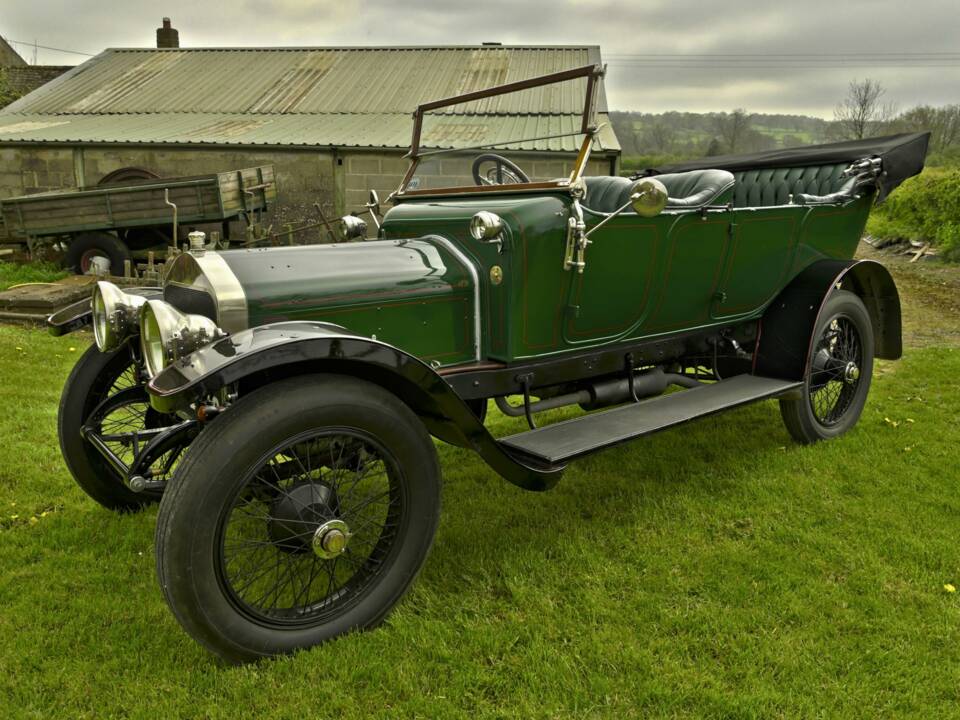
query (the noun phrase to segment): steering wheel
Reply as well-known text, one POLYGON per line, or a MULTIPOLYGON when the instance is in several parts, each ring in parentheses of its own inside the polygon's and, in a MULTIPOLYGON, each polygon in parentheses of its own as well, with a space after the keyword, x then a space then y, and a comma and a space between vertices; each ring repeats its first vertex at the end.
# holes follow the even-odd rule
POLYGON ((531 180, 517 165, 505 157, 490 153, 478 155, 472 165, 472 175, 477 185, 494 185, 527 183, 531 180), (492 163, 491 167, 483 168, 485 163, 492 163))

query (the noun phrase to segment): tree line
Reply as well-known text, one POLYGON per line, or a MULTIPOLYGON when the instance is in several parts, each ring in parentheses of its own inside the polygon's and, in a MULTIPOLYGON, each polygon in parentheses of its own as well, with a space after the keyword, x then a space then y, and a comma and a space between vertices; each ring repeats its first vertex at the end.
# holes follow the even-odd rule
POLYGON ((887 101, 885 88, 874 79, 852 80, 845 97, 836 105, 833 120, 801 115, 752 113, 741 107, 727 112, 703 113, 669 112, 657 114, 628 112, 610 112, 611 122, 626 156, 649 156, 685 158, 752 152, 903 132, 931 131, 931 153, 960 156, 960 104, 938 106, 922 105, 902 111, 894 104, 887 101))

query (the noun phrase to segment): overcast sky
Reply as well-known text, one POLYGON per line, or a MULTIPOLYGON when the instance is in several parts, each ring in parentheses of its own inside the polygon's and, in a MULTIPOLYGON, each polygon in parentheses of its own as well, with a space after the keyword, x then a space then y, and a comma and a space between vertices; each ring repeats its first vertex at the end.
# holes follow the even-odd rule
MULTIPOLYGON (((107 47, 153 46, 162 14, 171 17, 184 46, 379 45, 472 44, 488 41, 522 44, 599 44, 609 67, 607 86, 610 108, 655 112, 667 110, 711 111, 742 107, 755 112, 796 112, 829 117, 851 79, 873 78, 887 87, 887 98, 903 108, 919 104, 960 103, 960 2, 956 0, 820 0, 695 2, 691 0, 471 0, 234 0, 230 2, 173 0, 149 3, 84 0, 8 0, 0 17, 0 34, 10 39, 95 54, 107 47)), ((85 58, 39 49, 37 57, 40 64, 75 64, 85 58)), ((18 44, 15 48, 30 61, 34 48, 18 44)))

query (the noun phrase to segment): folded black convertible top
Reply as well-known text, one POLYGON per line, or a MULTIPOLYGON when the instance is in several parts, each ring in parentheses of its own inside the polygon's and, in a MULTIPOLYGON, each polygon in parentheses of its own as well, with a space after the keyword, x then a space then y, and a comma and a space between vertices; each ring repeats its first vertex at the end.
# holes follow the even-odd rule
POLYGON ((931 133, 902 133, 890 136, 761 152, 752 154, 717 156, 674 164, 641 172, 638 176, 661 174, 713 168, 734 171, 769 168, 796 167, 851 162, 865 158, 878 157, 882 159, 882 175, 877 179, 878 191, 877 202, 881 201, 904 180, 922 171, 931 133))

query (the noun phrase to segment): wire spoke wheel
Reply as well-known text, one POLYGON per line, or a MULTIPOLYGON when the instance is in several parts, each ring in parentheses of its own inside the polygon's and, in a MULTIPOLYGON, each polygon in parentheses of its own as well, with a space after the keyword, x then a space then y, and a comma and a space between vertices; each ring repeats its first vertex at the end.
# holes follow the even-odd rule
POLYGON ((860 298, 852 292, 837 289, 825 300, 812 335, 807 374, 802 390, 796 397, 780 399, 780 411, 787 430, 796 441, 803 443, 810 443, 839 436, 855 425, 863 410, 871 382, 874 349, 873 328, 869 314, 860 298))
POLYGON ((390 554, 405 511, 400 470, 392 456, 373 439, 358 432, 344 429, 313 432, 300 436, 269 453, 268 458, 250 474, 230 506, 223 521, 219 564, 220 578, 241 610, 261 621, 284 624, 320 623, 350 604, 376 576, 390 554))
MULTIPOLYGON (((58 430, 62 452, 74 479, 95 501, 108 508, 121 511, 132 511, 161 498, 162 490, 151 489, 136 493, 127 488, 118 469, 101 454, 85 433, 89 429, 128 468, 158 430, 176 424, 176 418, 158 413, 150 407, 145 393, 136 391, 143 383, 139 367, 127 347, 103 354, 92 345, 79 360, 65 386, 58 416, 58 430)), ((171 448, 153 460, 149 472, 151 480, 164 481, 170 478, 185 450, 185 446, 171 448)))
POLYGON ((863 348, 858 329, 850 318, 841 316, 832 319, 824 330, 814 351, 814 358, 809 379, 810 389, 808 395, 811 408, 817 420, 826 427, 837 424, 851 406, 856 395, 860 381, 860 369, 863 365, 863 348))
POLYGON ((201 433, 185 455, 161 503, 157 528, 157 571, 166 600, 178 621, 197 640, 230 662, 243 662, 312 646, 351 631, 378 626, 414 580, 430 549, 439 516, 440 474, 434 444, 417 416, 401 401, 382 387, 348 376, 310 375, 279 380, 243 396, 201 433))

